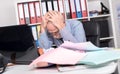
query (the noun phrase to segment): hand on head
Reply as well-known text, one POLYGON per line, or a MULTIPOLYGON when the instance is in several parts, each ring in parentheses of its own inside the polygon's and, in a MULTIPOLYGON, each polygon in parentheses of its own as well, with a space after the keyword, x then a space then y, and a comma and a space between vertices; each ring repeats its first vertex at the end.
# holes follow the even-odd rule
POLYGON ((60 38, 60 35, 59 30, 61 30, 65 25, 64 17, 63 16, 60 12, 54 11, 50 11, 46 13, 42 18, 42 24, 41 28, 42 32, 45 31, 46 28, 48 32, 52 34, 54 38, 60 38))
POLYGON ((63 16, 60 12, 54 11, 50 11, 48 12, 47 12, 45 16, 48 21, 51 22, 53 22, 51 23, 59 29, 59 30, 63 28, 65 25, 65 21, 63 16))

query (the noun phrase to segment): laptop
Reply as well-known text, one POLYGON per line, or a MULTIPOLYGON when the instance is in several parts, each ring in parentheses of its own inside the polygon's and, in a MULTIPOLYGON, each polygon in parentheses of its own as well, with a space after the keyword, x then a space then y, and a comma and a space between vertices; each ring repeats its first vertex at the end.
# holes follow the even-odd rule
POLYGON ((0 27, 0 53, 1 53, 8 59, 10 60, 8 61, 13 63, 20 64, 28 64, 32 62, 32 60, 33 60, 39 56, 37 52, 37 47, 36 49, 35 44, 33 36, 31 29, 31 26, 29 26, 26 24, 22 25, 16 25, 8 26, 0 27))

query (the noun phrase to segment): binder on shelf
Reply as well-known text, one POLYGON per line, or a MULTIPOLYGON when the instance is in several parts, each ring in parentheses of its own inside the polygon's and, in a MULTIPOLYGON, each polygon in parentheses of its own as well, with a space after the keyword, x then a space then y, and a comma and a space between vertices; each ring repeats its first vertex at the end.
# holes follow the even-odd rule
POLYGON ((82 12, 82 17, 87 17, 88 16, 87 13, 87 9, 86 0, 80 0, 82 12))
POLYGON ((39 39, 40 36, 40 24, 38 24, 37 27, 37 35, 39 39))
POLYGON ((53 11, 54 9, 54 0, 51 0, 52 8, 53 11))
POLYGON ((24 11, 26 24, 30 24, 30 15, 28 5, 28 3, 24 3, 24 11))
POLYGON ((48 11, 54 10, 53 9, 52 0, 47 0, 47 4, 48 8, 47 6, 48 11))
POLYGON ((61 12, 64 16, 64 9, 63 0, 58 0, 58 6, 59 12, 61 12))
POLYGON ((47 0, 44 0, 46 7, 47 13, 48 11, 48 7, 47 0))
POLYGON ((24 12, 24 7, 22 3, 19 3, 17 4, 18 10, 19 22, 19 24, 26 24, 24 12))
POLYGON ((31 24, 36 23, 36 14, 34 13, 36 13, 35 9, 35 5, 34 2, 29 2, 30 15, 30 18, 31 24))
POLYGON ((37 33, 37 29, 36 25, 32 25, 31 27, 34 40, 36 41, 38 38, 37 33))
POLYGON ((36 16, 36 21, 37 23, 41 23, 42 21, 42 16, 41 12, 40 5, 39 1, 36 1, 35 4, 36 16))
POLYGON ((42 0, 41 2, 42 6, 41 4, 42 8, 42 12, 44 16, 47 11, 46 2, 42 0))
POLYGON ((82 12, 80 2, 79 0, 73 0, 75 1, 75 5, 76 13, 77 18, 81 18, 82 16, 82 12))
POLYGON ((70 13, 70 8, 69 1, 67 0, 65 0, 65 7, 67 19, 70 19, 71 18, 70 13))
POLYGON ((31 28, 34 40, 36 44, 36 48, 37 47, 39 46, 38 41, 37 29, 36 25, 32 25, 34 26, 31 26, 31 28))
POLYGON ((71 19, 72 18, 76 18, 76 16, 75 5, 74 0, 69 0, 70 8, 71 19))
POLYGON ((54 10, 54 11, 58 11, 58 0, 54 0, 53 2, 54 8, 53 6, 54 10))

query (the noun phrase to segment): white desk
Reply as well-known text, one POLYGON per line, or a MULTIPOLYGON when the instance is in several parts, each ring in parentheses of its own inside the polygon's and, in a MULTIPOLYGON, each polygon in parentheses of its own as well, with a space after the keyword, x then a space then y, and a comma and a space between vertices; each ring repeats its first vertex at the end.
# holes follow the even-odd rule
POLYGON ((114 72, 117 66, 117 63, 111 62, 113 63, 108 64, 108 65, 96 68, 89 68, 77 70, 70 71, 64 72, 57 72, 59 71, 55 68, 51 68, 37 69, 31 69, 27 66, 29 65, 18 65, 7 67, 6 71, 2 74, 110 74, 114 72))

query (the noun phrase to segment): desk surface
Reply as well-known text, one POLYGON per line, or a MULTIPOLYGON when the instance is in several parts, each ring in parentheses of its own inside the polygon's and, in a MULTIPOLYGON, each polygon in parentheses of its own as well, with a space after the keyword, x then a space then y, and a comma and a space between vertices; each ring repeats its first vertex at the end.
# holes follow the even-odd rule
POLYGON ((111 62, 113 63, 110 63, 105 66, 98 67, 94 68, 88 68, 76 70, 63 72, 58 72, 57 68, 48 68, 36 69, 32 69, 27 66, 29 65, 16 65, 8 67, 7 68, 5 72, 2 74, 110 74, 114 72, 117 66, 117 63, 111 62))

